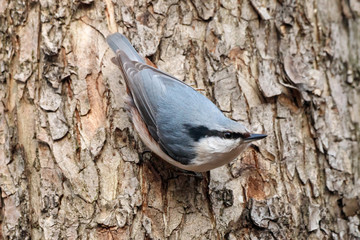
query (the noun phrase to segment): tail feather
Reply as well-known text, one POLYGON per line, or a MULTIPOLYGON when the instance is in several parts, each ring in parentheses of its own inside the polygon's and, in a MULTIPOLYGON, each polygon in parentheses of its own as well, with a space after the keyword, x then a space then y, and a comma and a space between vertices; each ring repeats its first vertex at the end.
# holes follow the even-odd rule
POLYGON ((123 35, 119 33, 115 33, 110 35, 106 38, 106 39, 110 47, 115 53, 119 50, 123 51, 132 61, 137 61, 143 63, 145 63, 144 59, 140 56, 131 44, 127 38, 123 35))

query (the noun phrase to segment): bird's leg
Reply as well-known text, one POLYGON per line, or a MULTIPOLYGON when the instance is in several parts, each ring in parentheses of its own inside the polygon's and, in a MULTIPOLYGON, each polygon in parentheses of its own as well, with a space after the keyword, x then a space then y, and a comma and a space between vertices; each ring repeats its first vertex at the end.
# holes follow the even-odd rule
POLYGON ((198 179, 202 179, 204 178, 203 173, 190 171, 186 170, 185 170, 178 168, 177 171, 179 174, 186 176, 189 176, 194 177, 198 179))

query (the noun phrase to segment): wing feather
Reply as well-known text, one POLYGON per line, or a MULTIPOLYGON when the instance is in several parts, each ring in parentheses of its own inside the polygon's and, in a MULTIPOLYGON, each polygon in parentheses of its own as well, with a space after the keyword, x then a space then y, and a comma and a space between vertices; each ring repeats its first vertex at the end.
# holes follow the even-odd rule
POLYGON ((125 78, 126 83, 130 91, 131 96, 143 120, 147 126, 150 133, 155 140, 158 141, 157 128, 155 117, 155 111, 154 107, 149 98, 145 88, 143 79, 146 79, 147 82, 149 77, 143 72, 141 63, 130 60, 126 54, 123 51, 119 50, 117 52, 117 58, 120 63, 121 69, 125 78))
POLYGON ((123 51, 117 50, 117 58, 129 89, 135 105, 154 140, 158 142, 164 152, 174 159, 183 164, 188 164, 195 156, 195 152, 190 151, 193 147, 193 140, 189 137, 183 125, 190 124, 201 125, 206 123, 200 121, 205 118, 196 118, 196 116, 208 116, 209 121, 212 116, 218 116, 218 109, 206 97, 199 93, 189 86, 177 79, 157 69, 142 63, 136 61, 132 61, 123 51), (205 108, 199 108, 196 102, 200 102, 210 104, 205 108), (211 113, 216 112, 216 114, 211 113))

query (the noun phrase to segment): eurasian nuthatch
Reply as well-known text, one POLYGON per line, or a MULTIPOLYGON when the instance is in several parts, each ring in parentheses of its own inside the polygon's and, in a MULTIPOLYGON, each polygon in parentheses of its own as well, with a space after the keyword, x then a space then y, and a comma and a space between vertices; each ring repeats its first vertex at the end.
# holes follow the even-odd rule
POLYGON ((207 171, 223 165, 233 160, 253 141, 265 138, 265 134, 251 134, 245 126, 226 117, 211 101, 191 87, 170 75, 148 65, 133 47, 126 37, 118 32, 107 37, 107 42, 116 55, 113 61, 122 71, 127 87, 127 109, 135 128, 143 142, 157 155, 168 162, 182 169, 199 172, 207 171))

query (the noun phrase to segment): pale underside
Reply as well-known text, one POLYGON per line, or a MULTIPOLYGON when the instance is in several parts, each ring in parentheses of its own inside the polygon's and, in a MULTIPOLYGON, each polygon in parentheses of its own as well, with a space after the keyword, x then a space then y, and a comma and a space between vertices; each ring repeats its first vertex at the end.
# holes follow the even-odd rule
POLYGON ((191 161, 191 163, 187 165, 181 164, 180 162, 176 161, 169 156, 163 151, 159 145, 151 136, 137 109, 133 106, 129 107, 130 116, 135 128, 144 144, 153 152, 162 159, 175 166, 185 170, 199 172, 205 172, 210 170, 221 166, 235 159, 249 144, 240 144, 240 140, 233 140, 223 139, 216 137, 202 138, 196 145, 197 153, 197 157, 191 161))

